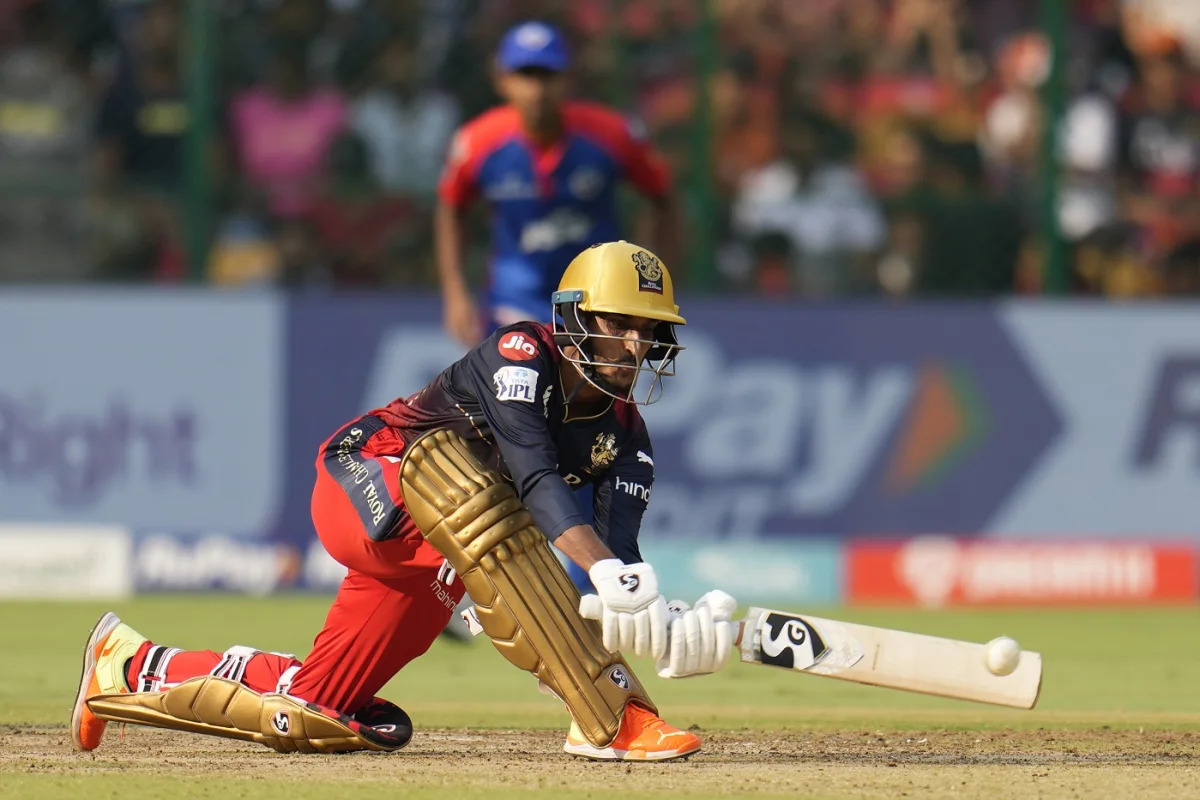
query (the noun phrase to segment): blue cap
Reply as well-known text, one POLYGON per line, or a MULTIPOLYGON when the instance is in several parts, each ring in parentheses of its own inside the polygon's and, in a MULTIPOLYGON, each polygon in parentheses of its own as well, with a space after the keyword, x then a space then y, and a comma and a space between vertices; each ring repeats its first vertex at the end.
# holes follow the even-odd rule
POLYGON ((542 22, 530 21, 516 26, 508 31, 499 45, 497 59, 500 69, 507 72, 527 68, 540 68, 556 72, 564 72, 568 65, 568 55, 565 41, 561 33, 553 27, 542 22))

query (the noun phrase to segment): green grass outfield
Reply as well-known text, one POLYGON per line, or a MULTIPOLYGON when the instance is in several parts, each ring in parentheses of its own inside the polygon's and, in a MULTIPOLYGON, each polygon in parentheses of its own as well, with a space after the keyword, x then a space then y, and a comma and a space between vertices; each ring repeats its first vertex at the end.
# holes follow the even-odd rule
MULTIPOLYGON (((804 610, 834 618, 981 642, 1005 633, 1044 655, 1045 675, 1039 707, 1030 713, 873 688, 734 662, 719 676, 666 682, 654 676, 649 663, 634 663, 665 718, 682 727, 697 725, 704 731, 835 731, 844 729, 941 730, 1133 729, 1199 731, 1200 723, 1200 614, 1194 608, 1097 610, 914 611, 822 608, 804 610)), ((481 638, 465 647, 439 640, 424 657, 410 665, 382 693, 408 710, 420 735, 421 729, 565 729, 565 715, 559 703, 535 692, 533 678, 509 665, 481 638)), ((0 628, 6 646, 0 664, 0 725, 42 727, 66 725, 79 674, 81 649, 92 623, 109 605, 93 603, 0 603, 0 628)), ((143 597, 110 605, 125 621, 157 641, 181 647, 217 649, 239 643, 304 655, 324 618, 330 598, 303 595, 260 598, 164 595, 143 597)), ((87 774, 27 775, 19 757, 0 761, 0 796, 84 796, 89 787, 106 792, 120 783, 112 773, 98 774, 91 785, 87 774)), ((174 785, 171 796, 240 796, 238 791, 194 794, 174 785)), ((488 797, 553 797, 556 793, 498 792, 488 797)), ((147 787, 171 779, 144 775, 147 787)), ((272 796, 311 796, 288 789, 272 796)))

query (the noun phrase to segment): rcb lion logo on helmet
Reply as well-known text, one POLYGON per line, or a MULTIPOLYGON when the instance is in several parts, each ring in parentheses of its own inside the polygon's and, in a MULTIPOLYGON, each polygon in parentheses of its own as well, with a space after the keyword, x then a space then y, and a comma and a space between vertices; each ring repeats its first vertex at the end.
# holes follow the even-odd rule
POLYGON ((591 470, 605 469, 610 466, 617 456, 617 449, 615 445, 615 435, 610 433, 601 433, 597 435, 596 440, 591 449, 591 470))
POLYGON ((641 279, 638 287, 639 291, 647 291, 663 294, 663 268, 656 256, 644 250, 638 250, 631 254, 632 261, 641 279))

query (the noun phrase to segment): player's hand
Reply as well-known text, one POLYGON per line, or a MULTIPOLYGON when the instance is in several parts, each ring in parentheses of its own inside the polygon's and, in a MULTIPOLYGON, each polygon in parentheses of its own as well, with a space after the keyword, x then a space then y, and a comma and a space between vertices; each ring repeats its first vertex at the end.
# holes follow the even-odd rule
POLYGON ((444 303, 444 326, 447 333, 460 343, 468 347, 473 347, 482 340, 482 327, 478 310, 468 293, 455 293, 446 297, 444 303))
MULTIPOLYGON (((588 572, 602 605, 599 618, 602 624, 604 646, 611 652, 632 652, 639 656, 663 657, 667 643, 667 611, 666 602, 659 592, 657 578, 652 567, 646 563, 625 564, 616 558, 597 561, 588 572)), ((581 614, 589 604, 581 601, 581 614)))
POLYGON ((657 674, 663 678, 679 678, 710 674, 721 670, 728 661, 734 636, 733 614, 737 605, 733 597, 720 590, 714 590, 701 597, 693 608, 681 601, 673 600, 667 605, 670 613, 668 652, 656 662, 657 674))

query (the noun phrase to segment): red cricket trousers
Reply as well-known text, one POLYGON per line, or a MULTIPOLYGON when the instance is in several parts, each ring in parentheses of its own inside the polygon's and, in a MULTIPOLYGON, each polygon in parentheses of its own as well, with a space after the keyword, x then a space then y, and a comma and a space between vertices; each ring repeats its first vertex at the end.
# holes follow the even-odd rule
POLYGON ((405 510, 400 493, 399 469, 404 443, 397 432, 370 414, 345 425, 319 448, 311 509, 317 535, 331 556, 349 570, 310 653, 301 663, 292 656, 237 647, 220 654, 214 651, 184 651, 150 643, 144 644, 127 668, 132 691, 163 690, 195 676, 211 674, 238 680, 258 692, 285 691, 299 698, 350 714, 366 704, 404 665, 425 652, 445 626, 465 590, 461 582, 437 550, 424 539, 405 510))

